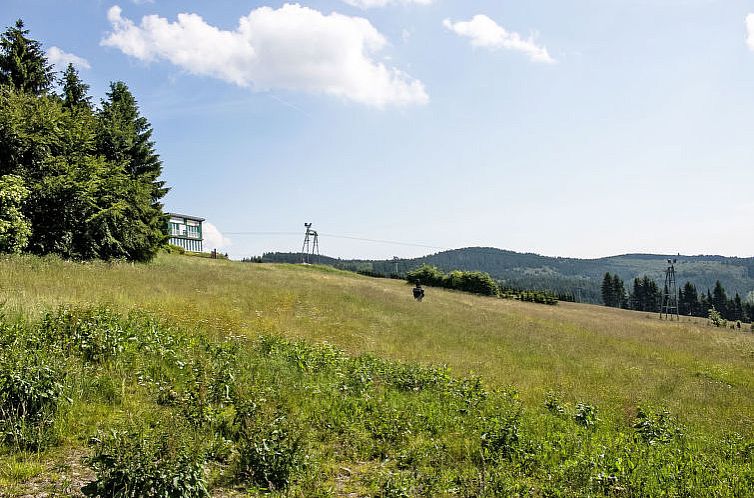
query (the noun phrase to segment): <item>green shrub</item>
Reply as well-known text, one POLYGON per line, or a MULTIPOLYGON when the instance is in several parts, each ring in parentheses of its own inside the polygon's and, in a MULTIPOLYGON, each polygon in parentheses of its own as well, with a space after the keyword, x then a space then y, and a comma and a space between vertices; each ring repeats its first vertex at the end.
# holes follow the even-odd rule
POLYGON ((580 425, 586 428, 593 428, 599 420, 597 416, 598 411, 596 407, 588 404, 578 403, 576 409, 574 416, 574 420, 580 425))
POLYGON ((636 420, 633 427, 640 439, 646 443, 652 445, 658 443, 669 443, 675 439, 683 436, 684 429, 667 410, 662 410, 658 412, 647 408, 640 407, 637 411, 636 420))
POLYGON ((171 244, 166 244, 163 249, 166 253, 171 254, 181 254, 181 255, 186 253, 186 250, 182 247, 177 245, 171 244))
POLYGON ((717 311, 713 306, 712 308, 708 310, 708 319, 710 324, 716 327, 723 327, 723 328, 727 327, 727 321, 722 317, 721 313, 717 311))
POLYGON ((554 415, 563 416, 566 414, 566 409, 561 403, 556 394, 551 392, 546 393, 546 397, 544 405, 547 410, 554 415))
POLYGON ((98 364, 113 358, 121 353, 129 337, 124 327, 124 321, 121 317, 106 306, 96 308, 76 309, 65 307, 60 308, 54 313, 47 313, 44 318, 42 326, 52 342, 58 343, 64 351, 78 353, 86 363, 98 364))
POLYGON ((238 476, 243 480, 268 491, 283 490, 288 487, 294 475, 301 471, 306 459, 303 442, 303 438, 299 430, 291 425, 284 415, 279 415, 267 423, 264 422, 265 417, 255 411, 241 415, 241 425, 237 447, 239 453, 238 470, 238 476))
POLYGON ((0 429, 4 443, 10 447, 26 450, 41 450, 54 442, 51 430, 54 424, 55 414, 62 396, 65 375, 59 358, 50 357, 43 351, 29 350, 23 344, 12 347, 4 347, 0 353, 0 429))
POLYGON ((493 417, 485 421, 485 426, 481 436, 481 444, 484 456, 493 460, 501 457, 505 459, 512 459, 518 448, 520 437, 520 421, 521 411, 517 410, 513 412, 505 415, 493 417))
POLYGON ((184 428, 179 427, 171 431, 166 430, 158 424, 156 428, 137 430, 131 429, 110 431, 93 439, 93 455, 86 460, 96 473, 96 480, 82 488, 82 492, 89 497, 112 498, 134 498, 138 497, 151 498, 201 498, 209 496, 206 487, 203 467, 204 461, 204 453, 199 446, 191 440, 184 428))

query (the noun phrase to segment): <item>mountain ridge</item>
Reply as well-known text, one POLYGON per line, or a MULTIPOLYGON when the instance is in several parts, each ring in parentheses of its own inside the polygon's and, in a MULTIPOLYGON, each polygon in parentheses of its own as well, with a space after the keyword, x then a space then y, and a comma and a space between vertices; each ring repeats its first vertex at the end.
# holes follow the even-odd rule
MULTIPOLYGON (((415 258, 392 260, 368 259, 344 259, 320 256, 318 261, 338 268, 384 275, 396 274, 401 275, 424 264, 430 264, 443 270, 484 271, 506 286, 539 290, 550 290, 560 293, 571 293, 583 302, 601 303, 600 287, 604 273, 616 274, 626 282, 627 290, 631 290, 633 279, 646 275, 662 284, 667 266, 667 259, 676 259, 676 274, 679 287, 689 280, 701 293, 713 288, 718 279, 732 297, 736 292, 744 298, 754 291, 754 257, 747 258, 716 255, 676 255, 633 253, 587 259, 556 256, 545 256, 531 252, 525 253, 491 247, 467 247, 438 252, 415 258)), ((277 252, 263 254, 262 262, 301 263, 301 253, 288 253, 277 252)))

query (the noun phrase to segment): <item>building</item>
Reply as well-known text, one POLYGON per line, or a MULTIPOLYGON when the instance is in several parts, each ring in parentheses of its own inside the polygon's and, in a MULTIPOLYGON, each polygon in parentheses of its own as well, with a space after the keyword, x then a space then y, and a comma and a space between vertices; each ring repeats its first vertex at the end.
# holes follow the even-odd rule
POLYGON ((205 219, 201 218, 174 213, 167 213, 169 220, 168 224, 169 244, 178 246, 188 251, 197 252, 202 252, 203 248, 202 223, 205 219))

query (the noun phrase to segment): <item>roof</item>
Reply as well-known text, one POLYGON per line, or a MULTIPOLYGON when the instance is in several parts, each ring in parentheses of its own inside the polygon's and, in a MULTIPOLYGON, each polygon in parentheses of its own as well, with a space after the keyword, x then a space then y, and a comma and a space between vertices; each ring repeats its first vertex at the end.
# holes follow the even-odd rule
POLYGON ((201 222, 206 221, 204 220, 206 219, 193 216, 183 214, 175 213, 165 213, 168 215, 172 217, 184 218, 190 220, 201 222))

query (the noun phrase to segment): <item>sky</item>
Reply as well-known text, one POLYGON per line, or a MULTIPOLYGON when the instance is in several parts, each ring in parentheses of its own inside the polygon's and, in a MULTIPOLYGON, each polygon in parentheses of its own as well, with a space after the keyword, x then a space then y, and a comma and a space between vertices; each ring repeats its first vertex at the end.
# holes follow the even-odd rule
POLYGON ((73 61, 98 103, 112 81, 124 81, 137 98, 142 114, 150 121, 170 191, 164 200, 167 210, 206 218, 205 245, 240 258, 272 251, 300 251, 306 222, 319 232, 321 253, 342 258, 408 258, 451 248, 486 246, 545 255, 589 258, 636 252, 754 256, 754 0, 311 0, 298 2, 219 0, 0 0, 0 24, 8 27, 21 17, 59 69, 73 61))

